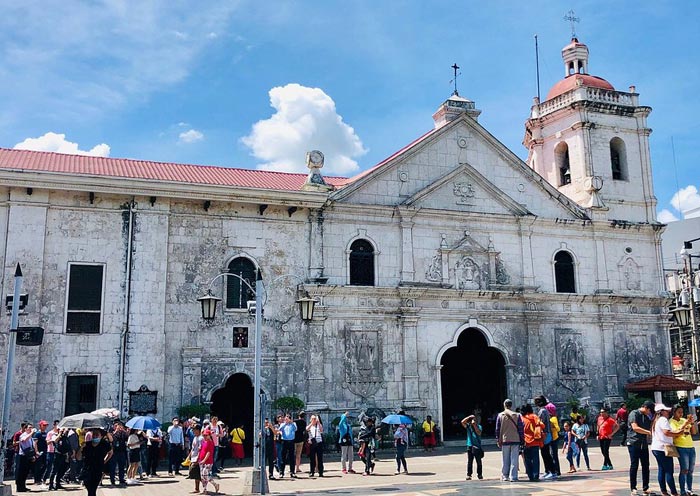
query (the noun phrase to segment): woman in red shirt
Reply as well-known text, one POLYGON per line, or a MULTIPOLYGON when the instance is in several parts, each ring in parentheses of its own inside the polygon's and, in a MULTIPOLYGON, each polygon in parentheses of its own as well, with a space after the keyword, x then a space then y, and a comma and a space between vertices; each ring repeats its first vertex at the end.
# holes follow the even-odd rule
POLYGON ((609 455, 610 444, 614 435, 620 428, 620 427, 615 420, 611 418, 607 409, 604 408, 600 410, 600 415, 597 420, 598 434, 598 439, 600 443, 600 448, 604 458, 603 466, 601 470, 612 470, 613 468, 609 455))
POLYGON ((215 494, 219 492, 219 484, 212 480, 211 479, 211 472, 214 461, 215 445, 212 436, 212 431, 208 428, 202 432, 204 439, 200 448, 198 460, 198 464, 200 468, 203 492, 208 495, 207 486, 210 481, 215 487, 215 494))

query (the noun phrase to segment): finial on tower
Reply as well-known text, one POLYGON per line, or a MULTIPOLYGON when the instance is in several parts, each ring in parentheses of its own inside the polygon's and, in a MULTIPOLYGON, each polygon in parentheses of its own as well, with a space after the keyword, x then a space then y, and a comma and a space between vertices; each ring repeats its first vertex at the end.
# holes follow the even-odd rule
POLYGON ((563 19, 570 22, 571 28, 571 35, 572 39, 576 39, 575 24, 576 23, 580 22, 580 18, 575 16, 575 13, 573 9, 569 10, 567 14, 565 15, 563 19))
POLYGON ((450 83, 454 83, 454 88, 453 95, 455 95, 459 96, 457 88, 457 77, 462 74, 457 71, 461 68, 455 63, 450 67, 454 70, 454 75, 453 80, 450 81, 450 83))

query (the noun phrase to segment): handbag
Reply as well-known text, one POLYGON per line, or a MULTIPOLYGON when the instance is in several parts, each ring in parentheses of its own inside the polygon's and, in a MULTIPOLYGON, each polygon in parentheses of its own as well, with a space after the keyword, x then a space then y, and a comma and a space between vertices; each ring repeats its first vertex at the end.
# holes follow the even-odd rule
POLYGON ((484 454, 484 452, 482 448, 475 446, 471 445, 470 448, 471 453, 474 457, 479 459, 483 458, 484 454))
POLYGON ((191 465, 191 461, 189 457, 187 458, 180 464, 184 467, 189 467, 191 465))
POLYGON ((664 445, 664 452, 666 457, 670 457, 677 458, 679 457, 679 453, 675 445, 671 444, 668 444, 664 445))

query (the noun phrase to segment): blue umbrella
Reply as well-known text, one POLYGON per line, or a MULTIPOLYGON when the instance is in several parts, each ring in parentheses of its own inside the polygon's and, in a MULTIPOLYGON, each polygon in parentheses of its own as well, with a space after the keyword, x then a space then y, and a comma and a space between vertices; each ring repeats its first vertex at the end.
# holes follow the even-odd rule
POLYGON ((405 415, 397 414, 392 414, 383 418, 381 422, 385 424, 396 425, 401 424, 405 424, 409 425, 414 423, 411 418, 405 415))
POLYGON ((700 405, 700 398, 694 398, 694 399, 688 402, 688 406, 697 407, 699 407, 700 405))
POLYGON ((159 428, 161 425, 159 421, 152 417, 144 416, 137 416, 130 419, 126 424, 126 426, 133 429, 142 430, 153 430, 159 428))

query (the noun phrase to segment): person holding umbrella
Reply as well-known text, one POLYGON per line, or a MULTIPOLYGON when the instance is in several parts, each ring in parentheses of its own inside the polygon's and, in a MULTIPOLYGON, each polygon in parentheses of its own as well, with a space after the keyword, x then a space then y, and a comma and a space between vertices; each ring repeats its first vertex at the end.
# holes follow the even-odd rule
POLYGON ((87 490, 87 496, 97 496, 97 489, 107 468, 107 464, 112 457, 113 453, 111 445, 107 439, 106 430, 99 428, 97 429, 92 429, 92 436, 90 440, 86 442, 82 452, 83 456, 83 467, 82 478, 84 486, 87 490))
POLYGON ((405 453, 408 443, 408 432, 405 424, 401 423, 394 433, 394 439, 396 450, 396 456, 397 468, 395 474, 398 475, 401 471, 401 467, 403 464, 403 473, 408 475, 405 453))

